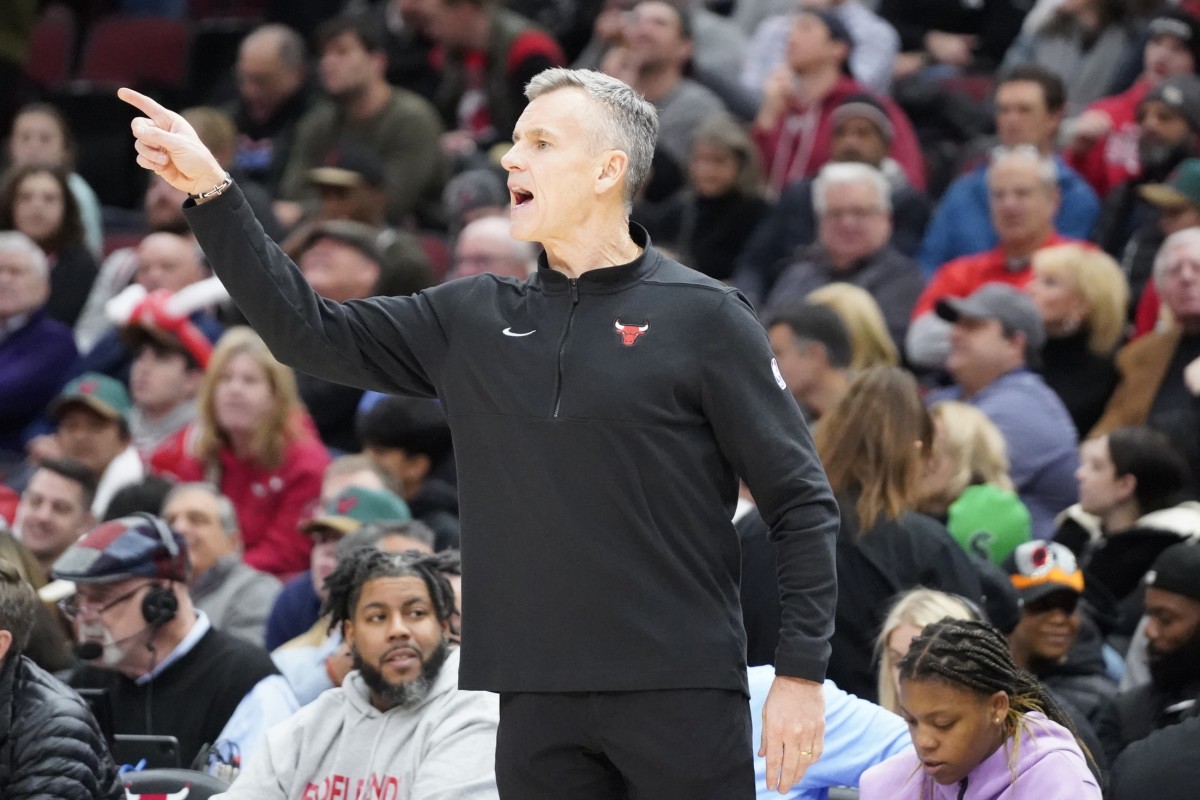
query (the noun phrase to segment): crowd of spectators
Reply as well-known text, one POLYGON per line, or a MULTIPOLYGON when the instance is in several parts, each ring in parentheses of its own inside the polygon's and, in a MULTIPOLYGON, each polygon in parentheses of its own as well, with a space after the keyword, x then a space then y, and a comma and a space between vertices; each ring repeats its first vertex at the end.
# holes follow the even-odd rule
MULTIPOLYGON (((841 510, 836 627, 827 683, 827 747, 795 797, 862 781, 864 796, 886 796, 937 749, 939 701, 1005 694, 1004 706, 978 706, 1021 751, 1042 745, 1067 757, 1007 765, 1038 796, 1086 797, 1082 785, 1113 798, 1192 796, 1200 723, 1200 3, 1180 0, 349 0, 345 2, 27 2, 0 11, 0 373, 0 537, 0 759, 65 759, 72 767, 0 764, 0 795, 16 797, 51 774, 64 798, 115 796, 102 734, 175 736, 181 765, 209 763, 225 742, 247 770, 230 797, 332 797, 350 781, 397 782, 401 797, 494 797, 495 701, 456 689, 462 584, 455 461, 446 410, 436 401, 385 396, 295 372, 274 358, 211 272, 180 211, 187 197, 152 174, 124 205, 67 93, 24 76, 37 20, 65 13, 85 36, 113 14, 149 13, 195 25, 222 12, 235 18, 238 41, 182 114, 238 184, 259 222, 329 303, 400 294, 483 273, 519 283, 539 270, 538 248, 509 236, 503 155, 534 75, 553 65, 597 69, 626 81, 656 106, 661 124, 651 175, 630 216, 681 262, 740 289, 758 309, 784 383, 805 415, 841 510), (52 696, 68 754, 25 746, 24 703, 52 696), (396 656, 369 608, 392 608, 410 620, 411 648, 396 656), (51 673, 100 702, 104 732, 51 673)), ((753 704, 769 684, 780 622, 775 558, 751 496, 731 513, 742 548, 742 598, 753 704)), ((984 758, 962 765, 946 756, 942 776, 999 788, 1004 769, 984 758)))

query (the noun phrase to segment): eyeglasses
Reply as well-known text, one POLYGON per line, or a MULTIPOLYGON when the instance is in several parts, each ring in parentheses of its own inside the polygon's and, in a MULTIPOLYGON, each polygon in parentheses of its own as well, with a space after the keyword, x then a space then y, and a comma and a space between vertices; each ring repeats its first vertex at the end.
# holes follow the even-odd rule
POLYGON ((59 601, 57 605, 60 610, 69 620, 73 621, 85 615, 100 616, 120 604, 135 596, 140 591, 155 584, 146 583, 136 587, 128 592, 117 597, 102 605, 98 606, 88 601, 80 600, 78 594, 72 598, 59 601))

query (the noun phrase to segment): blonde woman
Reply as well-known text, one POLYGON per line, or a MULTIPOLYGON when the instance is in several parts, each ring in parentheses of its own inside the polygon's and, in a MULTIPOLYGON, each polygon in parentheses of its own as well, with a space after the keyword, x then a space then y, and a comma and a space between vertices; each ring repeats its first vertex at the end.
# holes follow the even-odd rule
POLYGON ((833 308, 842 319, 851 337, 852 347, 851 370, 858 371, 874 367, 893 367, 899 365, 899 354, 895 343, 889 335, 884 317, 878 304, 869 292, 851 284, 838 282, 826 285, 807 294, 806 301, 833 308))
POLYGON ((879 654, 878 689, 878 704, 895 713, 900 714, 898 695, 899 675, 897 665, 907 652, 911 642, 925 626, 944 618, 965 619, 975 619, 977 614, 960 597, 920 586, 897 597, 886 615, 877 640, 877 650, 879 654))
POLYGON ((1046 382, 1059 396, 1070 413, 1079 434, 1083 435, 1095 425, 1119 379, 1113 356, 1125 333, 1129 293, 1127 281, 1119 265, 1103 251, 1078 244, 1065 244, 1037 251, 1032 258, 1032 279, 1025 289, 1041 315, 1047 336, 1041 355, 1041 374, 1046 382))
POLYGON ((219 486, 236 508, 245 548, 244 561, 252 567, 285 578, 308 569, 311 543, 297 528, 318 499, 323 472, 330 459, 298 397, 293 371, 278 362, 251 328, 229 329, 214 349, 198 396, 196 421, 180 434, 175 444, 155 456, 151 468, 184 481, 207 480, 219 486))
POLYGON ((922 482, 919 511, 946 522, 950 534, 968 551, 999 565, 1014 548, 1032 537, 1030 513, 1016 494, 1009 472, 1009 462, 1004 438, 988 417, 973 405, 953 401, 936 403, 930 410, 934 431, 932 451, 922 482))

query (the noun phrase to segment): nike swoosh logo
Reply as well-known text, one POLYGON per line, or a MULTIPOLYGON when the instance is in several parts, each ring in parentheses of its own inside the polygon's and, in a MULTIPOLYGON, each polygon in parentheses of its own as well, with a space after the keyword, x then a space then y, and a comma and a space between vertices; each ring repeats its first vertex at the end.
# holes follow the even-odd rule
POLYGON ((512 337, 524 337, 532 334, 536 332, 536 329, 525 332, 514 332, 510 327, 506 327, 502 332, 504 335, 512 337))

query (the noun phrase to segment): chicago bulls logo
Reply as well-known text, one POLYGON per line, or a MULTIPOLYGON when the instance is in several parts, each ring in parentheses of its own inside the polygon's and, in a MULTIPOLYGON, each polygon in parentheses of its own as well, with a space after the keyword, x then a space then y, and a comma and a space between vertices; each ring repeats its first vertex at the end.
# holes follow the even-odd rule
POLYGON ((623 346, 633 346, 636 342, 638 337, 648 332, 651 323, 648 320, 639 325, 634 325, 624 324, 618 317, 614 323, 614 329, 621 337, 623 346))
POLYGON ((133 794, 126 786, 126 794, 127 800, 186 800, 190 793, 190 784, 184 786, 180 791, 173 793, 153 793, 133 794))
POLYGON ((340 498, 336 505, 336 512, 343 515, 347 514, 357 506, 358 502, 358 498, 354 496, 340 498))
POLYGON ((91 395, 96 393, 99 389, 98 383, 94 381, 85 381, 79 384, 78 389, 79 393, 83 395, 91 395))

